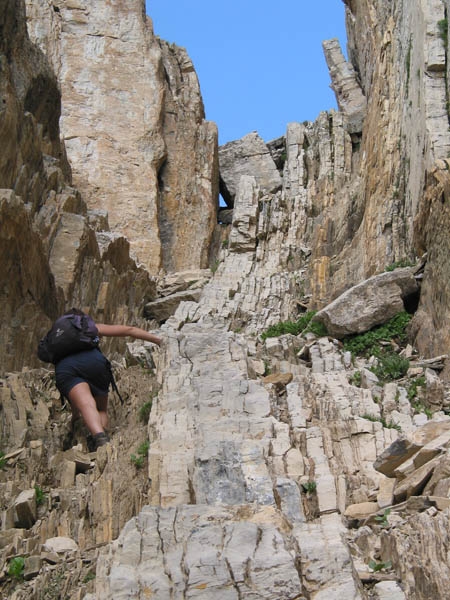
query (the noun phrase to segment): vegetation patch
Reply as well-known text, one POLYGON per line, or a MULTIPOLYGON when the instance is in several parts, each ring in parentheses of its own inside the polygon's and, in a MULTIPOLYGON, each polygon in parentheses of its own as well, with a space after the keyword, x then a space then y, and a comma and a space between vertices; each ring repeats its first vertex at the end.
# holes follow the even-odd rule
POLYGON ((150 400, 144 403, 139 409, 138 414, 139 420, 146 424, 148 422, 152 406, 152 399, 150 399, 150 400))
POLYGON ((346 337, 343 341, 344 349, 351 352, 354 355, 364 356, 368 357, 372 355, 377 356, 382 352, 383 347, 381 343, 393 340, 400 344, 406 343, 406 328, 411 319, 411 315, 404 310, 396 315, 386 323, 376 327, 364 333, 346 337))
POLYGON ((402 259, 400 260, 395 262, 385 267, 385 272, 389 272, 393 271, 398 268, 411 267, 415 264, 408 259, 402 259))
POLYGON ((47 497, 46 495, 40 486, 36 484, 34 487, 35 491, 36 501, 37 506, 43 505, 47 497))
POLYGON ((422 376, 421 377, 417 377, 411 381, 408 387, 407 392, 407 396, 409 401, 412 402, 417 396, 420 388, 424 386, 425 386, 425 378, 426 377, 422 376))
POLYGON ((2 452, 0 452, 0 469, 4 469, 6 466, 6 464, 7 462, 5 458, 5 454, 2 452))
POLYGON ((439 34, 444 44, 445 48, 447 48, 448 44, 448 19, 446 18, 439 21, 438 22, 439 34))
POLYGON ((291 334, 296 336, 302 333, 311 332, 320 337, 327 334, 325 326, 321 323, 317 322, 312 322, 312 319, 317 311, 308 311, 297 320, 295 321, 284 321, 270 327, 261 335, 262 340, 272 337, 277 337, 284 334, 291 334))
POLYGON ((317 485, 315 481, 309 481, 304 483, 303 482, 302 486, 305 492, 310 493, 312 493, 316 491, 317 485))
POLYGON ((393 352, 380 352, 377 357, 377 364, 369 369, 377 376, 380 381, 385 382, 396 380, 406 375, 410 364, 408 360, 393 352))
POLYGON ((395 430, 401 431, 401 428, 399 424, 395 424, 390 422, 389 423, 382 417, 378 417, 373 415, 365 414, 361 417, 372 422, 380 422, 384 428, 393 429, 397 429, 395 430))
POLYGON ((375 572, 379 572, 379 571, 391 569, 392 565, 391 561, 382 562, 378 562, 374 560, 371 560, 368 565, 370 569, 371 569, 375 572))
POLYGON ((8 568, 8 575, 13 578, 19 580, 23 580, 23 575, 25 563, 24 557, 18 556, 18 557, 12 558, 9 563, 8 568))
POLYGON ((354 386, 359 387, 361 386, 361 380, 362 376, 360 371, 358 369, 349 379, 349 383, 354 386))
POLYGON ((383 515, 378 515, 375 517, 375 521, 382 527, 387 527, 389 526, 388 517, 391 511, 392 510, 388 508, 384 511, 383 515))
POLYGON ((131 462, 135 465, 136 468, 142 468, 145 460, 148 454, 149 447, 150 445, 148 441, 141 444, 137 449, 136 454, 132 454, 130 458, 131 462))
POLYGON ((427 417, 428 419, 432 419, 433 414, 431 409, 420 402, 415 402, 417 403, 412 403, 412 407, 417 415, 419 413, 424 413, 427 417))

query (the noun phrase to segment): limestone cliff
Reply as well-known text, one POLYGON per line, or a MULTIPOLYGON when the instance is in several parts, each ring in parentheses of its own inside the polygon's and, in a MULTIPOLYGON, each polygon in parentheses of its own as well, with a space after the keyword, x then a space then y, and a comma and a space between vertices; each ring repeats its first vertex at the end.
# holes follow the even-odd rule
POLYGON ((35 0, 26 2, 30 35, 49 57, 59 81, 63 98, 61 128, 73 172, 73 180, 90 208, 107 210, 112 231, 125 235, 130 242, 133 257, 155 275, 160 268, 170 271, 207 267, 209 258, 209 246, 215 223, 218 202, 217 133, 215 124, 205 121, 203 105, 196 73, 185 49, 170 45, 154 36, 150 18, 146 17, 144 0, 109 2, 101 0, 93 6, 87 1, 76 2, 35 0))
POLYGON ((126 405, 112 401, 112 444, 90 455, 83 427, 72 430, 46 368, 9 373, 1 380, 0 441, 0 587, 13 600, 65 597, 75 600, 135 598, 361 599, 427 600, 446 596, 450 582, 448 551, 450 416, 448 300, 449 213, 448 0, 346 0, 348 61, 334 39, 323 43, 339 110, 321 113, 314 123, 289 123, 285 135, 266 144, 255 131, 217 150, 215 126, 204 121, 197 78, 185 51, 155 38, 141 2, 27 1, 29 42, 21 0, 1 3, 1 87, 7 105, 0 114, 1 186, 2 341, 14 354, 1 360, 4 371, 32 367, 39 320, 72 301, 105 318, 143 322, 143 315, 160 320, 163 348, 128 345, 118 370, 126 405), (393 315, 412 320, 408 330, 383 339, 366 355, 352 354, 341 338, 383 323, 393 315), (305 317, 318 307, 312 324, 327 324, 328 335, 316 327, 293 333, 261 335, 269 326, 305 317), (386 349, 403 367, 397 374, 382 372, 380 356, 386 349), (219 183, 229 206, 213 233, 219 183), (385 274, 385 267, 401 262, 413 264, 385 274), (23 559, 23 573, 14 576, 15 559, 23 559), (129 245, 145 266, 138 267, 128 253, 129 245), (57 127, 62 94, 61 135, 57 127))
POLYGON ((9 0, 1 4, 0 21, 2 34, 0 44, 1 78, 0 144, 2 148, 0 160, 0 198, 1 226, 0 230, 1 268, 0 305, 2 347, 6 349, 0 356, 0 372, 19 370, 25 366, 37 365, 35 351, 37 342, 55 316, 72 304, 88 307, 102 319, 139 319, 145 302, 155 297, 155 284, 144 270, 137 267, 129 255, 129 243, 122 237, 109 233, 107 214, 89 211, 78 190, 71 185, 71 172, 66 156, 64 143, 60 140, 59 125, 61 98, 57 80, 45 56, 29 39, 26 28, 24 2, 9 0), (106 293, 114 287, 114 294, 106 293))

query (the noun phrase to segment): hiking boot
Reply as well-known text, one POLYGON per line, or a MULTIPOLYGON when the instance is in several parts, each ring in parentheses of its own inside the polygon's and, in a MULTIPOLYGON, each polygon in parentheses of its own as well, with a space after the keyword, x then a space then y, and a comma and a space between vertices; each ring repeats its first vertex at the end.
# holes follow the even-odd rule
POLYGON ((106 432, 101 432, 92 436, 94 448, 94 452, 95 451, 101 446, 103 446, 110 442, 109 436, 108 436, 106 432))

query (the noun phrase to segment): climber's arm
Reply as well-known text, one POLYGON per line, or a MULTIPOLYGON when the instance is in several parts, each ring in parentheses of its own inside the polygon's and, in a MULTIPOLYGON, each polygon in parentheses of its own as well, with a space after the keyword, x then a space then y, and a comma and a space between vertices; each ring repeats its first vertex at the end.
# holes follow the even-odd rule
POLYGON ((96 323, 99 335, 109 337, 124 337, 129 336, 136 339, 140 339, 160 345, 162 340, 157 336, 143 329, 134 326, 124 325, 111 325, 96 323))

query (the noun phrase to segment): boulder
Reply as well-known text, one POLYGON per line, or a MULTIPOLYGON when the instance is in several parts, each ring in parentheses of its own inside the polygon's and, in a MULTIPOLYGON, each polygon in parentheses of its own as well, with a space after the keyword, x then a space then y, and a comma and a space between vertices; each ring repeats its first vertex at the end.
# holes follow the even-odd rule
POLYGON ((25 561, 24 571, 23 576, 26 581, 31 579, 37 576, 41 568, 42 564, 42 557, 35 555, 28 557, 25 561))
POLYGON ((149 319, 154 319, 160 322, 166 321, 169 317, 173 315, 181 302, 190 301, 198 302, 202 291, 199 287, 198 289, 187 290, 175 293, 145 304, 144 314, 149 319))
POLYGON ((263 191, 271 193, 281 188, 282 180, 269 149, 257 132, 252 132, 238 140, 227 143, 219 148, 220 191, 228 207, 234 206, 234 201, 239 185, 240 180, 243 175, 254 176, 258 186, 263 191))
POLYGON ((14 501, 14 507, 16 514, 15 527, 22 528, 28 529, 32 527, 35 522, 37 517, 36 494, 34 489, 28 489, 21 492, 14 501))
POLYGON ((417 292, 418 286, 412 268, 403 268, 377 275, 347 290, 327 306, 315 314, 313 320, 324 324, 329 335, 339 338, 367 331, 376 326, 386 322, 404 309, 404 300, 417 292))
POLYGON ((193 270, 171 273, 168 274, 158 282, 157 287, 158 296, 167 296, 193 288, 199 288, 206 284, 211 279, 211 273, 210 269, 196 269, 198 270, 193 270))
POLYGON ((435 468, 438 464, 440 457, 435 457, 416 470, 395 486, 394 493, 394 498, 396 502, 401 502, 410 497, 418 495, 423 489, 430 478, 435 468))
POLYGON ((71 538, 64 536, 58 536, 56 537, 48 538, 43 545, 43 550, 47 552, 59 554, 69 552, 75 552, 78 550, 78 546, 76 542, 71 538))
POLYGON ((401 464, 407 460, 412 456, 420 449, 420 445, 415 444, 406 439, 400 439, 395 441, 378 456, 373 466, 378 471, 389 477, 395 477, 394 470, 401 464))
POLYGON ((290 373, 274 373, 267 376, 263 378, 263 382, 267 384, 273 384, 281 386, 286 386, 291 382, 293 378, 293 374, 289 372, 290 373))
POLYGON ((358 504, 349 505, 346 509, 344 513, 345 516, 350 519, 364 519, 375 513, 379 510, 378 502, 363 502, 358 504))
POLYGON ((375 595, 373 597, 379 600, 406 600, 406 596, 402 589, 397 581, 388 580, 386 581, 381 581, 375 584, 373 590, 375 595))

